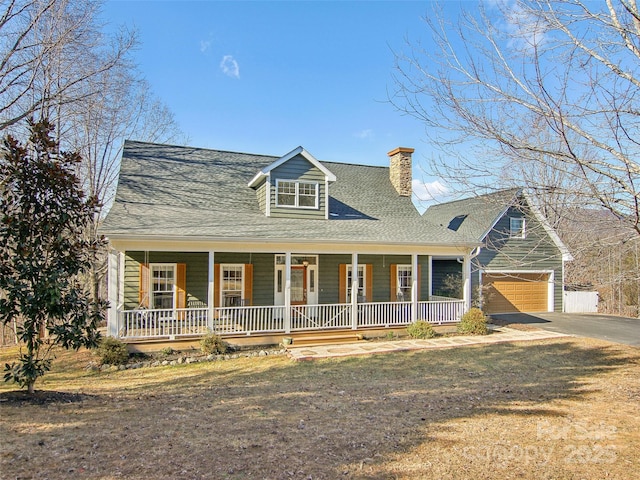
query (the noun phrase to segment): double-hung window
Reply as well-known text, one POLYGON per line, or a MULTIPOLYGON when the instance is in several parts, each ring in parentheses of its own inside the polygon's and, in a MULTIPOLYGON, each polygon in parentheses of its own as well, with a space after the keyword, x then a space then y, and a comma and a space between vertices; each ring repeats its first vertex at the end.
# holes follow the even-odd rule
MULTIPOLYGON (((365 272, 365 265, 358 265, 358 294, 357 292, 359 302, 368 301, 372 301, 365 298, 366 286, 365 282, 366 277, 365 272)), ((346 292, 346 296, 347 302, 351 302, 351 296, 353 277, 353 268, 351 264, 347 266, 346 292)))
POLYGON ((525 238, 526 234, 525 227, 525 219, 522 217, 510 217, 510 238, 525 238))
POLYGON ((173 309, 175 304, 175 292, 176 268, 176 264, 151 264, 151 308, 158 309, 173 309))
POLYGON ((241 306, 242 302, 243 288, 243 264, 224 264, 221 269, 221 293, 222 301, 221 305, 226 307, 241 306))
POLYGON ((311 182, 294 181, 286 180, 278 180, 277 185, 276 206, 284 207, 314 209, 318 209, 318 184, 311 182))
POLYGON ((400 301, 411 301, 412 279, 412 267, 409 265, 397 265, 397 299, 400 301))

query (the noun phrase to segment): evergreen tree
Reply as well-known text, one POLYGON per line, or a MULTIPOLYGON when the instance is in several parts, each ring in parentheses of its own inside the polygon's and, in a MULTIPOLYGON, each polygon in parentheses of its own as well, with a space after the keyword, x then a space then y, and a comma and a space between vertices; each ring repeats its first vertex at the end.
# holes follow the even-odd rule
POLYGON ((60 152, 57 141, 52 138, 52 125, 47 120, 30 123, 30 137, 27 145, 23 145, 11 136, 5 137, 0 165, 0 292, 0 323, 16 325, 16 333, 20 343, 19 361, 5 365, 4 381, 14 381, 33 394, 35 381, 50 369, 53 347, 57 345, 67 348, 94 347, 99 339, 98 327, 107 305, 105 301, 93 298, 81 276, 90 271, 92 259, 105 240, 85 235, 86 229, 93 220, 99 205, 95 198, 87 198, 75 173, 81 159, 77 153, 60 152))

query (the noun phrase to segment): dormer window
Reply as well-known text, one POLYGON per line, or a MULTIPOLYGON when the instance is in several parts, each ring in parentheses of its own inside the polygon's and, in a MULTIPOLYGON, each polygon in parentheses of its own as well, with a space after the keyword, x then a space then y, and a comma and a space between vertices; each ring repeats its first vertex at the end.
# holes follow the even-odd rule
POLYGON ((318 183, 286 180, 277 180, 276 199, 276 206, 281 207, 312 209, 318 209, 318 183))
POLYGON ((525 238, 525 219, 521 217, 510 217, 510 238, 525 238))

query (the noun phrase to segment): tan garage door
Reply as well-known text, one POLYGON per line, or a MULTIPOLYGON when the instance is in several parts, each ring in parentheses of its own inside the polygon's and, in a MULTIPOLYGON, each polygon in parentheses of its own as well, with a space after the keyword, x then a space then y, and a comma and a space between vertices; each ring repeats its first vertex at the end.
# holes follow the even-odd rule
POLYGON ((486 313, 529 312, 548 312, 548 284, 549 274, 487 274, 483 276, 484 289, 483 294, 485 300, 484 309, 486 313))

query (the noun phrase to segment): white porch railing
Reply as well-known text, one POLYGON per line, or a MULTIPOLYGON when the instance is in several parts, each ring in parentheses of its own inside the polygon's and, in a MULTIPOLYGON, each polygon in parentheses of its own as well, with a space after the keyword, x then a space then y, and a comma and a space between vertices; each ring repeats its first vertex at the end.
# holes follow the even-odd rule
POLYGON ((444 301, 427 301, 418 303, 418 320, 422 320, 436 324, 459 322, 466 309, 464 300, 447 299, 444 301))
MULTIPOLYGON (((165 337, 172 338, 189 335, 203 335, 210 331, 224 335, 250 335, 256 333, 289 333, 289 331, 324 330, 353 327, 352 304, 291 305, 289 312, 289 329, 286 323, 287 311, 285 306, 220 307, 213 309, 213 318, 210 317, 208 308, 126 310, 118 312, 118 331, 121 338, 142 338, 165 337)), ((414 321, 412 314, 412 302, 377 302, 356 304, 356 328, 377 327, 395 327, 408 325, 414 321)), ((447 299, 439 301, 422 301, 417 303, 416 320, 423 320, 436 324, 458 322, 465 309, 464 300, 447 299)))
POLYGON ((291 331, 312 330, 318 330, 340 328, 351 328, 351 310, 352 306, 349 304, 322 304, 320 305, 297 305, 291 307, 291 331))
POLYGON ((128 310, 119 312, 119 324, 118 332, 121 337, 134 338, 142 338, 155 337, 205 334, 207 330, 207 308, 192 308, 190 309, 156 309, 128 310))
POLYGON ((364 303, 358 304, 358 327, 390 327, 406 325, 412 323, 411 310, 412 304, 408 302, 378 302, 374 303, 364 303))
POLYGON ((235 307, 215 308, 213 321, 210 326, 210 330, 219 334, 244 334, 277 332, 284 331, 284 320, 285 306, 250 306, 248 307, 235 307))

